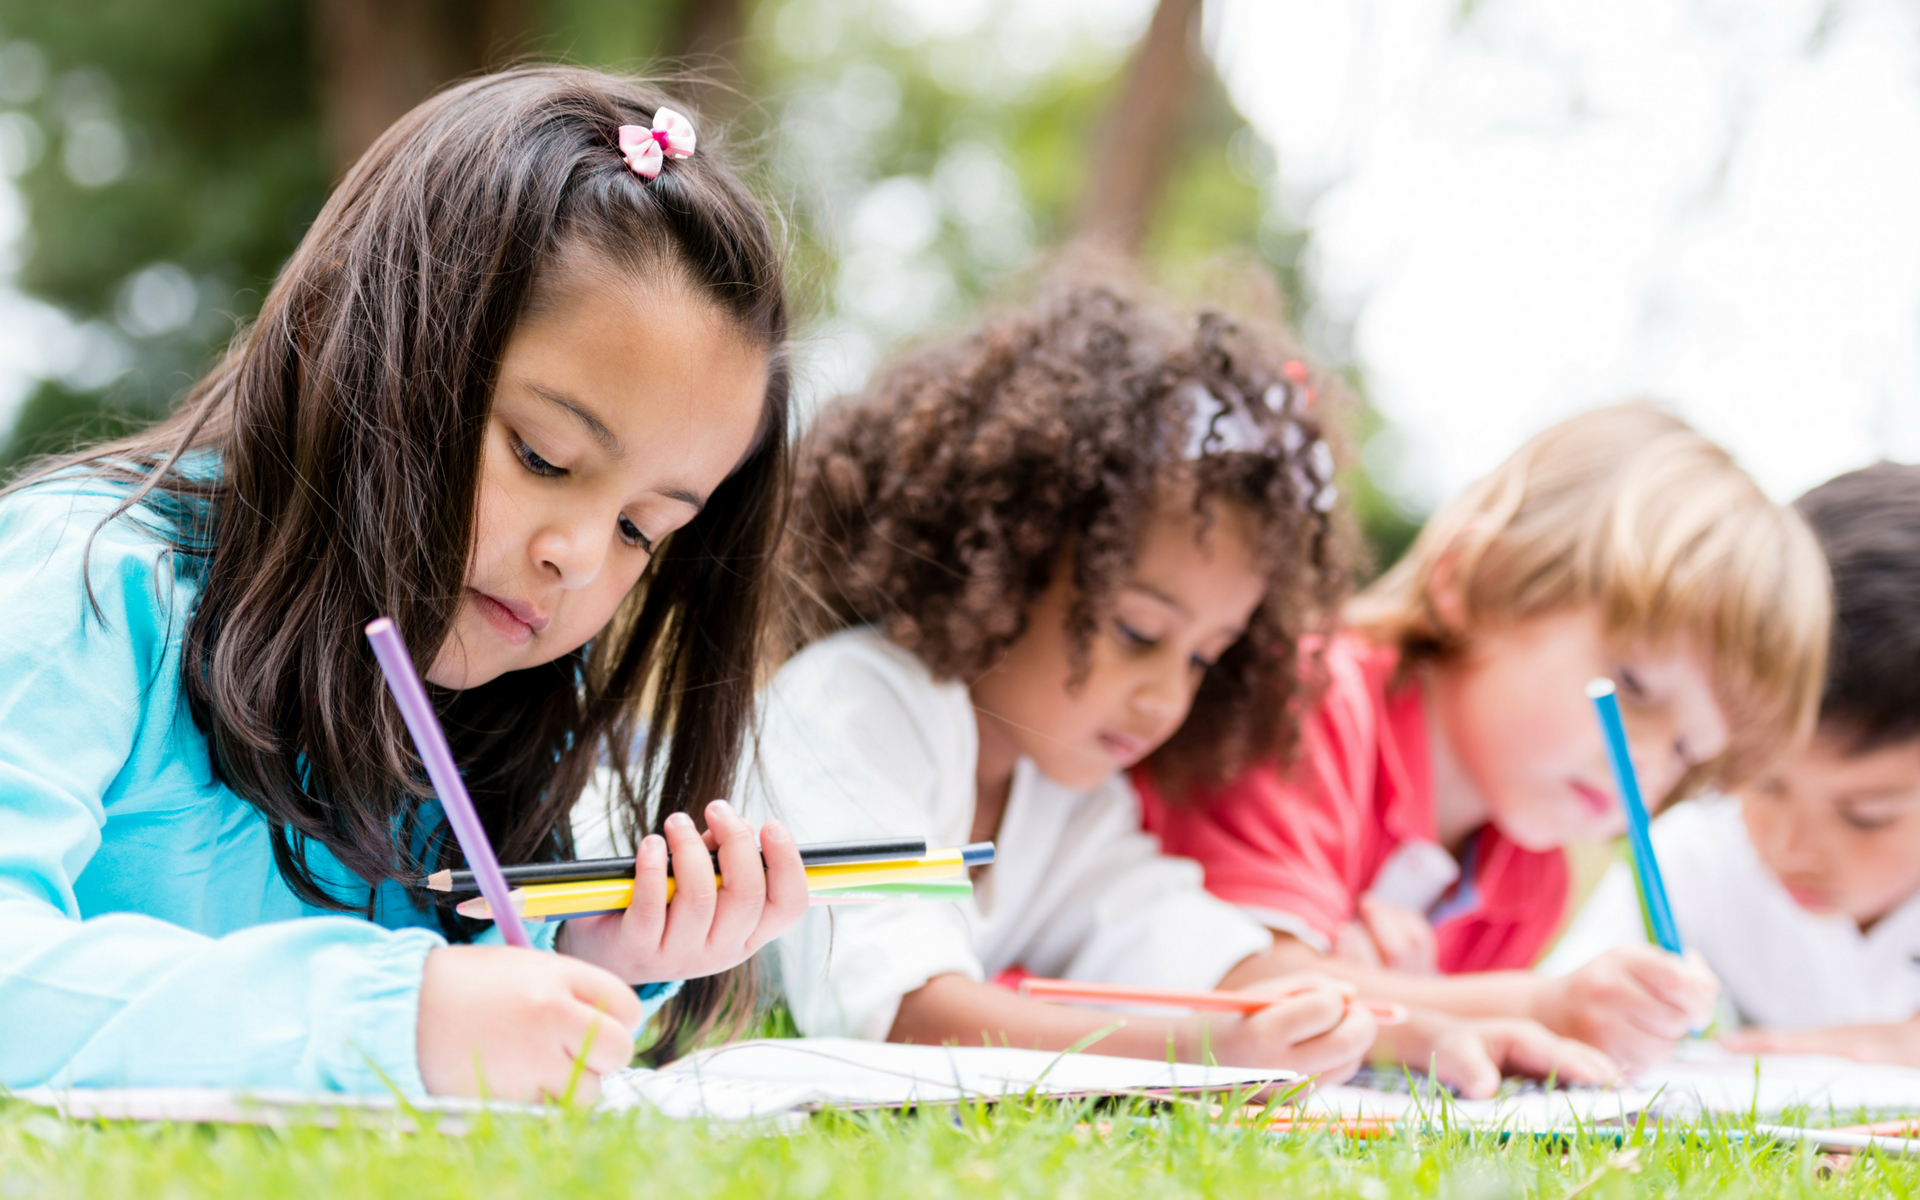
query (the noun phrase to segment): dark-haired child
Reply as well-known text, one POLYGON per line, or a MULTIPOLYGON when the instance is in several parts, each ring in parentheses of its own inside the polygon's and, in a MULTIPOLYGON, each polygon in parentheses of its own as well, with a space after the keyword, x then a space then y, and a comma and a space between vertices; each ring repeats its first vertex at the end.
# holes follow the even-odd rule
MULTIPOLYGON (((727 971, 796 920, 807 903, 798 852, 778 825, 756 833, 722 803, 751 712, 770 554, 788 474, 784 299, 778 249, 762 210, 688 122, 638 81, 546 67, 480 78, 448 90, 403 117, 351 170, 271 289, 258 319, 171 418, 152 430, 42 467, 0 498, 0 1001, 0 1085, 208 1085, 535 1097, 564 1093, 581 1058, 583 1094, 630 1059, 633 1035, 684 979, 727 971), (612 756, 627 825, 642 829, 633 909, 543 931, 554 953, 505 947, 410 884, 459 857, 361 631, 380 614, 393 616, 419 662, 491 840, 508 863, 566 856, 569 810, 600 760, 612 756), (654 738, 628 772, 635 723, 647 703, 654 738), (727 885, 717 892, 707 847, 716 846, 727 885), (634 798, 658 795, 657 826, 634 798), (669 856, 680 891, 665 902, 669 856)), ((680 993, 675 1029, 705 1023, 722 988, 711 978, 680 993)))
MULTIPOLYGON (((947 845, 992 838, 998 853, 969 902, 816 911, 778 945, 785 994, 802 1031, 925 1043, 994 1041, 1059 1050, 1113 1024, 1111 1013, 1049 1006, 992 984, 1004 971, 1171 988, 1262 987, 1279 1000, 1251 1017, 1133 1015, 1097 1044, 1100 1053, 1287 1066, 1336 1078, 1352 1071, 1376 1040, 1376 1025, 1344 988, 1316 975, 1277 976, 1267 929, 1205 891, 1195 863, 1166 856, 1139 827, 1138 799, 1124 772, 1144 760, 1176 777, 1207 778, 1288 749, 1302 670, 1297 647, 1331 610, 1344 578, 1331 522, 1333 458, 1308 407, 1306 371, 1274 333, 1211 311, 1188 319, 1115 285, 1065 284, 965 337, 909 354, 858 398, 827 410, 803 446, 788 552, 800 651, 772 681, 747 792, 806 838, 846 838, 913 828, 947 845)), ((1462 1025, 1427 1026, 1400 1046, 1415 1060, 1523 1062, 1576 1079, 1604 1073, 1601 1056, 1518 1023, 1486 1035, 1462 1025)))
MULTIPOLYGON (((1737 791, 1737 797, 1711 797, 1679 806, 1654 823, 1653 833, 1682 938, 1706 956, 1742 1028, 1722 1040, 1742 1052, 1827 1053, 1920 1065, 1920 466, 1882 464, 1839 476, 1796 502, 1826 553, 1834 582, 1835 620, 1818 725, 1811 741, 1737 791)), ((1607 947, 1644 941, 1629 877, 1618 868, 1603 881, 1543 970, 1568 971, 1607 947)))

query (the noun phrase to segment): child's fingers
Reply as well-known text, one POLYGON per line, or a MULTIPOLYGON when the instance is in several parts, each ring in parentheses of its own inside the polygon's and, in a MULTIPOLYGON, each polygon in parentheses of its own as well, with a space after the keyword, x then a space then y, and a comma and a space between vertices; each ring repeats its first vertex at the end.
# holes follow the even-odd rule
POLYGON ((1336 932, 1332 949, 1334 958, 1367 968, 1378 969, 1386 965, 1383 959, 1382 952, 1372 932, 1364 922, 1354 921, 1343 924, 1336 932))
POLYGON ((792 927, 808 911, 809 895, 804 866, 793 838, 780 821, 770 819, 761 831, 761 845, 766 864, 766 903, 757 926, 745 948, 751 954, 792 927))
POLYGON ((570 1060, 583 1062, 586 1070, 597 1075, 625 1068, 631 1062, 633 1051, 633 1035, 617 1021, 596 1010, 582 1006, 576 1035, 569 1039, 565 1047, 570 1060))
POLYGON ((724 881, 707 938, 707 945, 719 950, 732 951, 742 947, 758 925, 765 902, 766 881, 758 840, 751 826, 735 814, 727 801, 715 800, 707 808, 708 832, 717 835, 721 877, 724 881))
POLYGON ((1340 1082, 1356 1071, 1378 1036, 1379 1028, 1368 1009, 1364 1005, 1354 1004, 1348 1007, 1338 1024, 1325 1032, 1295 1044, 1296 1069, 1320 1076, 1324 1083, 1340 1082))
POLYGON ((580 1003, 612 1020, 629 1039, 639 1030, 645 1010, 633 987, 608 970, 578 960, 562 959, 570 968, 567 981, 574 999, 580 1003))
POLYGON ((631 903, 622 918, 621 939, 630 947, 650 950, 658 947, 663 939, 669 904, 667 893, 668 867, 667 841, 657 834, 650 834, 642 839, 636 854, 635 884, 631 903))
POLYGON ((1286 996, 1305 993, 1314 990, 1329 990, 1344 996, 1352 996, 1356 990, 1354 984, 1314 971, 1296 971, 1259 980, 1245 985, 1237 990, 1247 993, 1286 996))
POLYGON ((1692 1015, 1704 1003, 1710 1006, 1719 989, 1719 982, 1702 960, 1685 958, 1652 947, 1629 947, 1618 952, 1629 975, 1649 993, 1676 1009, 1692 1015))
POLYGON ((675 894, 668 910, 662 945, 665 956, 684 961, 697 961, 706 944, 717 902, 717 884, 709 850, 690 817, 683 813, 674 813, 664 823, 665 836, 672 860, 675 894))
POLYGON ((1418 953, 1424 941, 1430 940, 1430 932, 1423 918, 1409 910, 1362 896, 1359 906, 1361 915, 1383 961, 1396 967, 1409 956, 1418 953))
POLYGON ((1248 1026, 1264 1040, 1292 1045, 1303 1042, 1333 1030, 1349 1015, 1349 1001, 1347 996, 1331 988, 1314 987, 1284 998, 1247 1016, 1248 1026))
POLYGON ((1575 1040, 1560 1037, 1536 1023, 1525 1021, 1502 1021, 1489 1024, 1482 1034, 1496 1061, 1508 1072, 1539 1078, 1553 1077, 1561 1083, 1577 1085, 1600 1085, 1610 1082, 1620 1074, 1619 1066, 1602 1051, 1575 1040))
POLYGON ((1467 1099, 1487 1099, 1497 1092, 1502 1077, 1501 1072, 1484 1040, 1476 1033, 1464 1029, 1442 1039, 1434 1048, 1430 1069, 1441 1082, 1455 1088, 1467 1099))

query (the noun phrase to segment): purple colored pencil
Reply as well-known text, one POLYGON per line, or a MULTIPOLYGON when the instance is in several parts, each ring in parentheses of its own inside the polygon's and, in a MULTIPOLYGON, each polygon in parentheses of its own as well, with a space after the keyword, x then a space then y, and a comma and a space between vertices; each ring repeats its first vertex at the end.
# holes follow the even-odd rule
POLYGON ((498 861, 452 757, 450 748, 397 628, 389 617, 377 618, 365 630, 459 844, 507 944, 530 948, 531 942, 509 896, 509 890, 498 861))

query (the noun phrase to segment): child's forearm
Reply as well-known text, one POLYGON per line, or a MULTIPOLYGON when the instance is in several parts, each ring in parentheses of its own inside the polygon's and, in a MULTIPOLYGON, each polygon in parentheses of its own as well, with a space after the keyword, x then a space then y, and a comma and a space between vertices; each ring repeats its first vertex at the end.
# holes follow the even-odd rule
POLYGON ((1029 999, 994 985, 975 982, 958 975, 940 975, 903 998, 888 1040, 924 1044, 1002 1045, 1056 1051, 1070 1048, 1093 1034, 1117 1024, 1121 1026, 1085 1048, 1094 1053, 1165 1061, 1170 1043, 1178 1061, 1202 1062, 1206 1025, 1203 1019, 1098 1013, 1029 999))
POLYGON ((1461 1016, 1490 1017, 1534 1017, 1541 980, 1527 971, 1480 972, 1455 976, 1414 975, 1356 964, 1323 954, 1289 934, 1276 932, 1274 949, 1242 961, 1221 982, 1223 988, 1241 988, 1257 981, 1294 971, 1309 970, 1353 983, 1364 996, 1461 1016))

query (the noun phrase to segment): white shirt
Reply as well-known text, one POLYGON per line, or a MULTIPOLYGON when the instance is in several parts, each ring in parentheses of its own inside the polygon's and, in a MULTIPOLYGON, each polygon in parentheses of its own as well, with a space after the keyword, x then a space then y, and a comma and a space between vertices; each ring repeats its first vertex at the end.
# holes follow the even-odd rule
MULTIPOLYGON (((1271 935, 1256 922, 1205 892, 1197 863, 1161 854, 1157 840, 1140 831, 1137 795, 1123 776, 1117 774, 1086 793, 1062 788, 1023 758, 1017 765, 991 866, 976 876, 974 899, 959 903, 913 901, 814 909, 778 943, 782 982, 797 1025, 806 1035, 886 1038, 903 996, 943 973, 984 981, 1017 964, 1037 975, 1168 987, 1211 988, 1240 960, 1271 947, 1271 935)), ((931 847, 961 846, 971 831, 976 799, 977 723, 964 684, 936 682, 917 659, 870 629, 854 629, 822 639, 785 664, 764 696, 756 756, 741 778, 741 810, 755 822, 777 815, 801 842, 925 834, 931 847)))
MULTIPOLYGON (((1853 920, 1842 915, 1817 916, 1799 907, 1760 861, 1748 838, 1737 800, 1715 796, 1680 805, 1654 822, 1651 835, 1683 945, 1700 951, 1724 985, 1723 995, 1742 1022, 1786 1029, 1903 1021, 1920 1011, 1920 896, 1909 899, 1863 934, 1853 920)), ((1540 969, 1549 976, 1570 972, 1611 947, 1647 942, 1629 867, 1616 862, 1540 969)))

